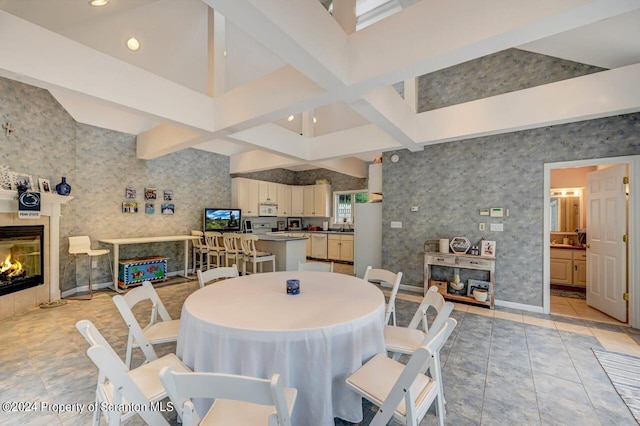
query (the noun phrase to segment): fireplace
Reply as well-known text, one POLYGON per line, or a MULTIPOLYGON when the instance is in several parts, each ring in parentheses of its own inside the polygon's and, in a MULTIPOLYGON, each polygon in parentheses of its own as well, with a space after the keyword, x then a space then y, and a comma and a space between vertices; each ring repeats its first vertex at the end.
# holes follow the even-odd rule
POLYGON ((44 267, 44 226, 39 224, 34 226, 0 226, 0 295, 4 295, 40 285, 44 283, 43 271, 44 267))

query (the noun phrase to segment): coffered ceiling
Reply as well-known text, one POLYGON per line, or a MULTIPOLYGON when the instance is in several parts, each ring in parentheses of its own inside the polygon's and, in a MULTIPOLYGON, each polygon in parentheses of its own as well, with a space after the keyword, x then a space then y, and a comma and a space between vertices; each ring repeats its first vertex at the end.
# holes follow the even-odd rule
POLYGON ((487 0, 480 2, 469 0, 357 0, 357 31, 345 30, 327 10, 331 2, 314 0, 111 0, 105 7, 91 7, 86 0, 0 0, 0 75, 48 89, 77 121, 137 135, 138 156, 146 160, 191 147, 230 156, 232 174, 280 167, 295 170, 322 167, 360 177, 366 176, 366 163, 384 151, 403 149, 420 152, 425 145, 620 114, 640 110, 640 2, 636 0, 487 0), (416 114, 411 85, 416 77, 513 47, 609 69, 603 72, 416 114), (141 43, 139 52, 128 51, 124 42, 134 35, 141 43), (391 85, 405 81, 406 100, 391 85))

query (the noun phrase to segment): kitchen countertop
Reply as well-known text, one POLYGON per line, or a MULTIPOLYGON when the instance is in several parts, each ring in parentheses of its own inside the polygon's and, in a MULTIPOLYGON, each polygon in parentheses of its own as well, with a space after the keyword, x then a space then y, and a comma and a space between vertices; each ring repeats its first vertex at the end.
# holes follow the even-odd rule
POLYGON ((280 231, 276 233, 271 233, 271 235, 276 235, 284 233, 307 233, 328 234, 342 234, 353 235, 355 231, 351 230, 348 231, 330 230, 325 231, 321 230, 317 231, 301 230, 290 230, 288 231, 280 231))
POLYGON ((288 241, 305 240, 307 238, 303 237, 291 237, 283 235, 271 234, 269 235, 258 235, 259 240, 266 241, 272 241, 276 242, 281 241, 285 242, 288 241))
POLYGON ((561 244, 550 244, 550 248, 565 249, 582 250, 586 250, 586 247, 582 246, 575 245, 561 244))

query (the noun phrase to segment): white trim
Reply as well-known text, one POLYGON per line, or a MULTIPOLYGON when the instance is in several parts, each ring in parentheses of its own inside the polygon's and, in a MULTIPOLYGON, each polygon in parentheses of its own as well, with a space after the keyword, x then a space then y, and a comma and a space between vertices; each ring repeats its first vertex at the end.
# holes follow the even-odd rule
POLYGON ((537 313, 544 313, 542 307, 514 302, 499 300, 495 300, 495 306, 499 306, 513 309, 532 312, 537 313))
MULTIPOLYGON (((61 295, 61 297, 64 298, 71 296, 73 296, 78 293, 84 292, 88 292, 89 288, 88 283, 87 285, 79 286, 73 288, 65 291, 61 295)), ((92 287, 93 291, 104 289, 109 289, 113 290, 113 281, 108 281, 110 282, 94 283, 92 287)), ((168 272, 165 277, 181 276, 182 270, 176 270, 178 271, 168 272)), ((114 291, 114 295, 118 293, 114 291)), ((188 280, 192 281, 191 279, 188 280)))
POLYGON ((410 285, 406 285, 400 284, 399 287, 399 289, 418 293, 422 295, 424 292, 424 291, 423 287, 421 287, 410 285))
POLYGON ((629 316, 628 321, 630 326, 634 328, 640 328, 640 310, 636 307, 640 307, 640 184, 633 185, 634 180, 640 182, 640 155, 602 158, 551 163, 544 163, 543 191, 544 197, 543 212, 543 311, 548 314, 550 310, 550 240, 549 226, 550 192, 550 174, 551 170, 560 168, 620 164, 628 164, 630 182, 629 191, 628 229, 630 241, 628 245, 628 266, 629 316))

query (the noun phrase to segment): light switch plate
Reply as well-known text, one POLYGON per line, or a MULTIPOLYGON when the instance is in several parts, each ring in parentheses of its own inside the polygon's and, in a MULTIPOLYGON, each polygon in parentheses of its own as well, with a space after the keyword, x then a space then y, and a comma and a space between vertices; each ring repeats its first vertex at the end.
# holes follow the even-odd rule
POLYGON ((491 209, 485 208, 481 208, 479 212, 480 215, 483 216, 489 216, 490 210, 491 209))
POLYGON ((490 230, 493 231, 502 232, 503 230, 503 224, 501 223, 494 223, 490 224, 490 230))
POLYGON ((419 207, 417 206, 411 206, 410 211, 413 212, 417 212, 419 211, 419 207))
POLYGON ((402 222, 396 221, 392 221, 391 224, 391 228, 402 228, 402 222))
POLYGON ((492 217, 504 217, 504 212, 503 208, 491 208, 490 215, 492 217))

